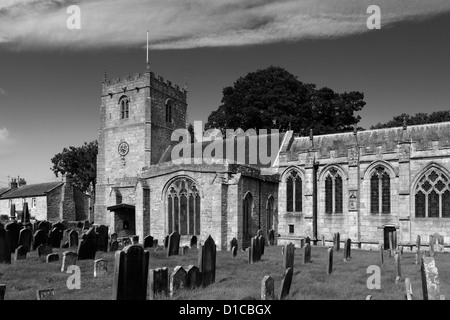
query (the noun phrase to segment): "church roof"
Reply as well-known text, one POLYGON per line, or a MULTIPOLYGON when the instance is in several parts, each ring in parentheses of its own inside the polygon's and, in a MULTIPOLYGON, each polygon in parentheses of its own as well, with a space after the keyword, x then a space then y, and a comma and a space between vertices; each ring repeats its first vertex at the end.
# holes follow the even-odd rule
POLYGON ((22 198, 27 197, 45 196, 48 192, 59 186, 65 184, 62 182, 50 182, 48 183, 44 183, 28 185, 25 185, 15 189, 13 189, 3 194, 1 194, 0 199, 22 198))

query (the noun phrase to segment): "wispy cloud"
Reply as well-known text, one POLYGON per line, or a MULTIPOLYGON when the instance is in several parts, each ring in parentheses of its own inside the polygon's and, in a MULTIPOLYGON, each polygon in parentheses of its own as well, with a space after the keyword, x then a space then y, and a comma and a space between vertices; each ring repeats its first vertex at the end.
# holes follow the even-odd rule
POLYGON ((76 49, 141 46, 145 41, 145 31, 149 30, 152 49, 177 49, 211 46, 232 46, 302 40, 308 38, 340 37, 357 33, 367 32, 366 21, 369 15, 366 11, 369 5, 376 4, 382 9, 382 27, 400 21, 428 18, 441 13, 450 12, 450 0, 379 0, 375 2, 370 0, 176 0, 3 0, 0 6, 0 43, 7 43, 6 47, 18 50, 25 49, 46 49, 63 48, 76 49), (81 9, 81 30, 70 30, 66 28, 67 6, 77 4, 81 9))

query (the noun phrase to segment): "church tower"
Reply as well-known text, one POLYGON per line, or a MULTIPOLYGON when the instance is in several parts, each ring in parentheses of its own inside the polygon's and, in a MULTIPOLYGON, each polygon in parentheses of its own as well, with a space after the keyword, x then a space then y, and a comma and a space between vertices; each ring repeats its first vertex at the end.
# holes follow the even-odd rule
POLYGON ((113 226, 118 223, 126 223, 131 235, 134 221, 135 190, 138 174, 142 168, 157 163, 169 145, 172 144, 171 135, 175 129, 187 127, 187 90, 175 85, 150 71, 148 62, 147 70, 143 73, 108 80, 105 73, 102 89, 100 112, 100 124, 98 140, 97 172, 95 216, 95 223, 113 226))

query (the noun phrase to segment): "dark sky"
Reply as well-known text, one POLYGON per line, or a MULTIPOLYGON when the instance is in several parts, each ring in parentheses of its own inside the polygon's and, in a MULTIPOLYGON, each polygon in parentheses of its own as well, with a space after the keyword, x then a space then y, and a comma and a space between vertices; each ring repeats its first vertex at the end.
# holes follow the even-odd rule
MULTIPOLYGON (((341 37, 291 41, 277 43, 186 49, 150 50, 151 69, 157 74, 183 87, 186 77, 189 85, 188 101, 189 121, 200 120, 205 122, 209 114, 219 106, 223 87, 231 85, 237 78, 257 69, 273 65, 284 67, 304 82, 315 83, 318 87, 327 86, 338 92, 354 90, 364 92, 367 104, 360 114, 362 118, 360 125, 367 129, 374 124, 390 120, 393 116, 404 113, 430 112, 449 108, 450 94, 450 64, 448 60, 450 56, 450 13, 423 19, 396 23, 377 30, 341 37)), ((145 71, 145 50, 140 46, 114 46, 107 49, 95 48, 70 50, 66 48, 11 50, 8 43, 0 44, 0 187, 5 186, 8 175, 24 177, 29 183, 49 181, 56 179, 50 169, 52 156, 68 145, 80 146, 83 142, 96 139, 99 122, 101 83, 105 68, 109 78, 145 71)), ((142 46, 145 42, 145 30, 142 36, 142 46)))

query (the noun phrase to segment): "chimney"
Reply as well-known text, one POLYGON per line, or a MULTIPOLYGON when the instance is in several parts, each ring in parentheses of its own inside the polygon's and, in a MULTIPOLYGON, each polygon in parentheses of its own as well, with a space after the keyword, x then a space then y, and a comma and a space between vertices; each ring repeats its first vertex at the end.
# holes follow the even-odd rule
POLYGON ((18 188, 18 184, 16 179, 11 179, 10 185, 10 189, 16 189, 18 188))
POLYGON ((25 185, 26 185, 26 180, 22 178, 19 178, 18 182, 18 186, 19 188, 25 185))

